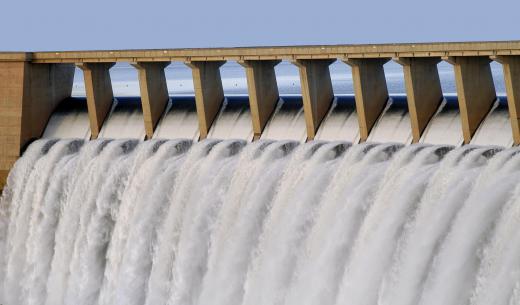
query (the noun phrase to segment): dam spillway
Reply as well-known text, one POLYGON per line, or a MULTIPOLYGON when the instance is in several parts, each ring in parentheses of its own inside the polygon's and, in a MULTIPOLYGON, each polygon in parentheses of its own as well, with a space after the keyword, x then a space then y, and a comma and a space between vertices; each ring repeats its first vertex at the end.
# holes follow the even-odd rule
POLYGON ((515 232, 519 221, 518 183, 520 178, 518 107, 520 42, 495 42, 323 46, 292 47, 65 52, 0 53, 0 187, 4 187, 0 201, 0 304, 148 304, 211 305, 331 304, 520 304, 520 242, 515 232), (186 64, 190 79, 174 86, 168 77, 170 62, 186 64), (116 79, 121 62, 136 73, 136 89, 128 89, 129 78, 116 79), (346 70, 352 91, 337 90, 337 78, 346 70), (232 68, 241 72, 230 77, 228 61, 237 62, 232 68), (454 77, 447 90, 445 76, 449 70, 454 77), (291 66, 297 78, 283 74, 291 66), (398 68, 388 71, 389 60, 398 68), (120 87, 130 93, 121 95, 120 87))
POLYGON ((257 141, 249 144, 242 140, 207 140, 194 144, 189 140, 92 140, 38 140, 31 145, 12 170, 1 202, 0 219, 0 295, 2 304, 202 304, 245 305, 300 304, 518 304, 520 281, 520 241, 516 233, 519 223, 520 154, 518 148, 480 147, 469 145, 463 147, 364 143, 352 146, 343 142, 257 141))
POLYGON ((226 61, 235 61, 244 67, 248 90, 248 106, 254 139, 262 138, 268 122, 277 120, 272 116, 278 106, 280 97, 275 67, 282 61, 290 62, 298 68, 305 127, 304 141, 316 138, 334 102, 334 96, 329 67, 336 60, 351 66, 355 98, 355 116, 359 140, 349 136, 340 139, 361 142, 367 141, 374 127, 384 113, 389 101, 389 93, 383 65, 391 59, 403 66, 407 111, 412 142, 423 142, 434 137, 425 135, 425 130, 434 129, 431 125, 437 126, 435 115, 443 104, 443 95, 437 65, 441 60, 453 66, 457 98, 457 116, 464 144, 470 143, 497 100, 497 94, 490 68, 490 61, 499 62, 503 67, 503 80, 507 97, 507 110, 510 122, 511 141, 505 145, 520 144, 520 126, 518 122, 518 92, 520 85, 520 41, 497 42, 433 43, 272 47, 194 49, 132 50, 55 52, 0 52, 0 130, 0 185, 4 184, 9 170, 30 142, 41 137, 49 119, 59 103, 71 96, 75 66, 82 70, 87 101, 90 138, 96 139, 114 106, 114 95, 110 72, 115 63, 130 63, 138 72, 143 128, 147 138, 152 138, 168 104, 169 93, 164 70, 171 62, 182 62, 191 67, 195 99, 198 130, 194 138, 206 139, 225 100, 220 69, 226 61))

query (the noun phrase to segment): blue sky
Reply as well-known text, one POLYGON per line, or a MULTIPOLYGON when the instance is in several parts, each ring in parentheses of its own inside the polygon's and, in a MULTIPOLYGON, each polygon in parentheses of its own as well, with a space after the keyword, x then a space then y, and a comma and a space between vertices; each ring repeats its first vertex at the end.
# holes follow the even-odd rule
POLYGON ((270 45, 323 44, 452 41, 493 40, 511 40, 520 39, 520 0, 496 0, 492 1, 470 0, 386 0, 313 0, 222 0, 218 1, 198 0, 181 1, 151 0, 134 1, 112 0, 2 0, 0 19, 0 51, 17 51, 104 49, 215 47, 270 45))

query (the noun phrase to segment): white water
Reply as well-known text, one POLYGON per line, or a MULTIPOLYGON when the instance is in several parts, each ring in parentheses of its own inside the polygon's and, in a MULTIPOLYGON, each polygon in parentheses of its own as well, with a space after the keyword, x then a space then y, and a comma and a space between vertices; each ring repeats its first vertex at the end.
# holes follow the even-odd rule
POLYGON ((293 140, 303 142, 305 142, 307 138, 305 118, 302 104, 298 104, 293 101, 287 102, 282 99, 280 99, 276 108, 272 116, 266 125, 261 135, 261 139, 272 140, 293 140))
POLYGON ((346 141, 352 143, 358 143, 360 138, 359 131, 359 126, 357 114, 355 110, 355 106, 345 105, 339 104, 337 98, 335 98, 327 115, 324 119, 319 128, 315 138, 316 140, 335 141, 346 141))
POLYGON ((497 145, 506 147, 510 147, 514 145, 510 118, 508 109, 506 105, 500 105, 498 100, 496 101, 491 111, 483 121, 481 125, 472 138, 470 143, 477 145, 497 145))
POLYGON ((249 109, 248 101, 244 101, 241 103, 232 103, 226 98, 219 113, 211 127, 208 134, 208 138, 219 139, 240 139, 252 141, 253 135, 251 116, 249 109))
POLYGON ((196 142, 199 138, 199 125, 196 109, 194 104, 191 100, 185 101, 169 102, 164 115, 158 123, 153 136, 154 139, 191 139, 196 142))
POLYGON ((191 140, 102 140, 93 141, 71 140, 40 140, 33 143, 12 170, 0 202, 0 304, 80 305, 85 304, 279 305, 392 304, 520 304, 520 240, 516 230, 520 225, 520 150, 470 146, 462 147, 365 143, 353 146, 340 142, 259 141, 249 144, 242 140, 207 140, 193 144, 191 140))
POLYGON ((142 139, 146 137, 142 110, 140 106, 132 106, 127 104, 128 102, 125 103, 115 100, 111 111, 107 116, 106 120, 103 124, 98 137, 108 139, 125 139, 129 138, 142 139))
POLYGON ((398 107, 390 100, 386 108, 381 116, 375 124, 372 129, 367 140, 371 142, 394 142, 406 144, 410 144, 412 141, 412 135, 410 119, 407 108, 405 107, 398 107))
POLYGON ((458 146, 462 144, 464 140, 462 132, 462 128, 459 110, 452 107, 447 107, 446 101, 443 101, 440 106, 436 114, 432 118, 425 129, 420 140, 421 143, 438 144, 446 144, 458 146))
POLYGON ((41 138, 58 138, 62 139, 73 138, 78 138, 88 140, 91 136, 89 119, 87 111, 83 111, 79 109, 63 111, 58 110, 53 113, 48 122, 44 132, 41 138))
MULTIPOLYGON (((196 109, 193 96, 175 97, 174 103, 170 101, 155 130, 153 139, 188 139, 199 141, 199 129, 196 109)), ((302 142, 307 140, 304 112, 301 103, 296 96, 289 96, 290 102, 285 102, 281 99, 273 115, 267 124, 261 136, 262 139, 281 140, 294 140, 302 142)), ((208 138, 221 139, 240 139, 251 141, 253 137, 251 118, 246 96, 236 95, 231 98, 244 100, 243 101, 230 103, 226 101, 216 117, 208 134, 208 138)), ((355 105, 344 101, 340 102, 335 98, 328 113, 318 128, 315 139, 329 141, 346 141, 352 143, 359 143, 359 124, 355 105)), ((144 139, 145 135, 142 112, 139 103, 126 101, 122 103, 115 103, 104 124, 99 137, 123 139, 127 138, 144 139)), ((368 142, 394 142, 408 144, 412 142, 410 119, 406 107, 390 103, 373 127, 368 138, 368 142)), ((452 103, 448 108, 443 102, 424 131, 420 143, 460 146, 463 142, 459 110, 452 103)), ((480 145, 496 145, 506 147, 513 147, 513 141, 509 115, 506 104, 497 102, 476 131, 471 140, 471 144, 480 145)), ((59 109, 53 113, 41 138, 71 139, 75 138, 90 139, 88 114, 85 109, 59 109)), ((342 95, 341 99, 354 96, 342 95)), ((75 101, 78 103, 80 107, 84 101, 75 101)))

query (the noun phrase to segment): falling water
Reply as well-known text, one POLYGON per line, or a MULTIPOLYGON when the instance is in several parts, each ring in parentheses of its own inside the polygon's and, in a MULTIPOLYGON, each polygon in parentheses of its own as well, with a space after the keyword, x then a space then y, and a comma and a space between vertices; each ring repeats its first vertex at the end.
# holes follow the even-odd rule
POLYGON ((246 277, 250 259, 262 231, 262 225, 271 207, 277 186, 280 182, 290 154, 296 145, 294 142, 286 142, 282 141, 273 143, 269 142, 258 142, 251 145, 244 151, 239 167, 233 178, 234 180, 233 187, 227 196, 229 204, 224 206, 220 214, 218 225, 214 232, 213 243, 215 247, 211 250, 208 262, 208 271, 204 277, 203 289, 199 299, 199 304, 240 304, 243 296, 243 283, 246 277))
POLYGON ((365 143, 352 146, 346 143, 313 141, 301 145, 296 139, 283 141, 262 140, 248 144, 243 140, 207 140, 192 144, 192 140, 40 140, 33 142, 14 166, 0 200, 0 304, 69 305, 121 304, 143 305, 268 305, 411 304, 520 304, 520 238, 516 232, 520 224, 520 150, 468 145, 460 148, 421 144, 410 145, 365 143))
POLYGON ((285 97, 279 100, 276 108, 272 116, 266 125, 261 135, 261 139, 276 140, 292 140, 304 142, 307 138, 305 118, 303 110, 303 105, 301 99, 293 97, 285 97))
POLYGON ((392 266, 386 275, 380 290, 380 304, 416 304, 418 296, 422 288, 421 284, 440 238, 445 235, 450 222, 468 194, 478 173, 487 160, 483 155, 488 149, 476 149, 472 147, 466 147, 453 151, 444 158, 438 169, 428 183, 427 189, 421 199, 419 205, 405 225, 402 233, 399 238, 393 258, 392 266), (422 247, 417 247, 418 243, 422 247))
POLYGON ((253 131, 251 121, 251 114, 247 100, 240 98, 234 98, 228 97, 223 102, 220 112, 213 123, 208 134, 208 138, 217 139, 242 139, 251 141, 253 138, 253 131))
POLYGON ((316 214, 315 224, 309 234, 304 251, 299 258, 299 263, 296 270, 296 275, 288 293, 286 304, 314 304, 318 302, 322 304, 334 304, 335 298, 343 272, 338 266, 344 266, 348 257, 353 241, 366 214, 373 201, 382 177, 381 173, 385 171, 393 154, 401 146, 393 144, 378 145, 368 144, 360 144, 349 149, 340 164, 330 184, 325 191, 320 210, 316 214))
POLYGON ((306 235, 312 225, 315 211, 319 207, 323 190, 330 181, 334 169, 340 156, 344 153, 345 148, 344 144, 326 143, 314 142, 300 147, 295 152, 282 179, 281 185, 269 215, 265 222, 264 229, 259 241, 256 255, 251 263, 245 284, 245 292, 243 304, 280 304, 291 281, 296 259, 299 253, 306 235))
POLYGON ((120 139, 131 138, 144 139, 145 135, 145 128, 143 124, 143 114, 139 100, 130 98, 119 98, 119 100, 115 100, 112 106, 111 112, 108 114, 107 118, 102 127, 99 134, 99 138, 114 139, 120 139))

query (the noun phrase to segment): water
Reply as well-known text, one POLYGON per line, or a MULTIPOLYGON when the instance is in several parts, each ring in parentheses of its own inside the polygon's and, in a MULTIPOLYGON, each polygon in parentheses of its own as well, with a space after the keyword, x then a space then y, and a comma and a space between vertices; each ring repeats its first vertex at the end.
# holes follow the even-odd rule
POLYGON ((394 142, 406 144, 410 144, 412 141, 412 135, 410 118, 408 113, 408 109, 405 98, 401 97, 396 97, 389 100, 386 108, 378 120, 374 125, 368 137, 367 141, 372 142, 394 142))
POLYGON ((288 97, 280 99, 272 116, 266 125, 260 138, 266 140, 293 140, 302 142, 306 142, 307 136, 305 118, 303 110, 303 103, 300 97, 288 97))
POLYGON ((145 131, 143 115, 140 103, 140 99, 133 98, 125 99, 120 98, 119 100, 115 100, 111 110, 103 124, 98 137, 100 138, 115 139, 124 139, 128 138, 143 139, 145 138, 145 131))
POLYGON ((344 96, 335 98, 327 115, 321 123, 315 138, 316 140, 337 141, 346 141, 352 143, 358 143, 360 138, 359 131, 359 126, 357 114, 355 110, 355 102, 354 98, 351 94, 350 96, 344 96))
POLYGON ((72 139, 77 138, 89 140, 91 136, 90 125, 87 108, 85 103, 78 102, 76 99, 70 98, 61 103, 55 110, 49 120, 42 136, 42 138, 49 138, 72 139))
POLYGON ((153 137, 155 139, 191 139, 196 142, 199 138, 199 124, 195 106, 194 98, 182 97, 184 98, 174 98, 168 105, 162 118, 157 125, 153 137))
POLYGON ((253 135, 251 116, 249 109, 248 99, 242 98, 233 98, 229 97, 224 100, 221 109, 210 129, 208 134, 208 138, 221 139, 240 139, 252 141, 253 135))
POLYGON ((464 140, 462 131, 460 114, 458 108, 457 102, 452 98, 448 99, 444 99, 438 109, 424 130, 419 142, 434 144, 446 144, 458 146, 463 144, 464 140))
POLYGON ((494 105, 491 111, 481 125, 471 140, 471 144, 482 145, 497 145, 507 147, 513 146, 513 138, 510 118, 506 100, 504 98, 500 98, 494 105))
POLYGON ((520 223, 520 156, 518 148, 466 146, 460 147, 419 144, 414 145, 365 143, 352 146, 345 142, 312 141, 304 144, 294 140, 263 140, 248 144, 245 140, 206 140, 195 144, 190 140, 53 140, 42 139, 31 144, 12 170, 0 201, 0 304, 80 304, 180 304, 184 305, 331 304, 520 304, 520 240, 516 231, 520 223))
POLYGON ((298 148, 291 159, 283 176, 279 190, 269 215, 265 222, 263 231, 257 246, 257 256, 253 258, 246 277, 243 304, 279 304, 283 301, 287 288, 292 280, 296 260, 299 254, 308 231, 312 226, 314 215, 319 206, 324 189, 329 183, 340 156, 345 151, 345 146, 341 144, 325 144, 318 142, 313 142, 298 148))

